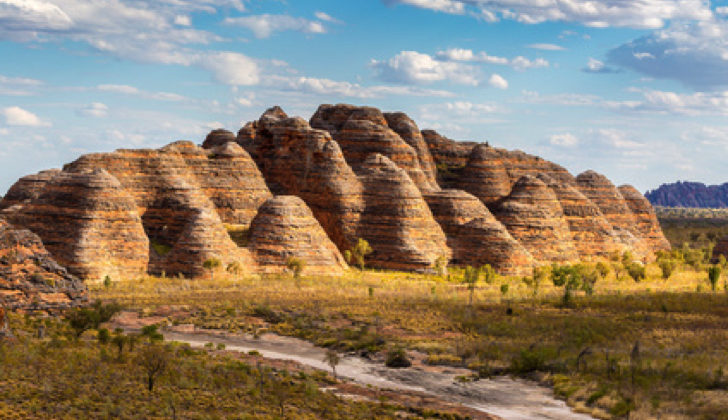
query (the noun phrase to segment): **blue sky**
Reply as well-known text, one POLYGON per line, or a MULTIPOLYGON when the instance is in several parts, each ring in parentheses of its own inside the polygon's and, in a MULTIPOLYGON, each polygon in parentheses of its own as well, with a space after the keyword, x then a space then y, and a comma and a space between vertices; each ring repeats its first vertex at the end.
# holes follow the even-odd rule
POLYGON ((433 128, 454 139, 484 141, 510 149, 520 149, 556 161, 575 173, 591 168, 608 175, 616 184, 630 183, 643 191, 667 181, 688 180, 716 183, 727 182, 728 117, 728 1, 674 0, 294 0, 0 0, 0 194, 20 176, 67 163, 81 154, 125 148, 157 147, 182 138, 200 142, 210 129, 222 127, 235 131, 271 106, 280 105, 290 114, 309 118, 320 103, 351 103, 407 112, 423 128, 433 128))

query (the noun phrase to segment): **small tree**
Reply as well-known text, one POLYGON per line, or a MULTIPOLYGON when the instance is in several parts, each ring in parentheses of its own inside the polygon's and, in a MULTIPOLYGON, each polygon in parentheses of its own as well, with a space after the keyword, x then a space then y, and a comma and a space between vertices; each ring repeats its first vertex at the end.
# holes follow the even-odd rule
POLYGON ((481 266, 480 270, 483 274, 484 278, 484 281, 489 285, 493 284, 497 279, 498 278, 498 274, 496 273, 495 269, 488 264, 484 264, 486 265, 481 266))
POLYGON ((104 278, 103 283, 104 287, 108 289, 109 288, 111 287, 112 283, 111 277, 108 275, 107 274, 104 278))
POLYGON ((480 270, 470 266, 467 266, 464 273, 463 278, 463 283, 467 284, 467 287, 469 291, 469 301, 468 305, 472 306, 475 288, 480 276, 480 270))
POLYGON ((66 316, 70 326, 75 333, 75 337, 78 338, 86 331, 90 329, 98 329, 100 324, 107 322, 122 308, 116 303, 103 304, 99 299, 89 308, 75 308, 68 312, 66 316))
POLYGON ((127 338, 124 334, 124 330, 120 328, 116 328, 114 332, 114 336, 112 337, 111 342, 117 347, 118 351, 118 360, 121 360, 123 355, 123 348, 126 342, 127 342, 127 338))
POLYGON ((221 261, 217 258, 211 258, 206 260, 203 264, 203 268, 209 270, 212 282, 214 279, 214 270, 221 266, 221 261))
POLYGON ((437 257, 434 263, 433 262, 433 267, 438 276, 442 277, 446 275, 447 273, 448 260, 447 256, 441 255, 441 256, 437 257))
POLYGON ((305 260, 295 257, 289 257, 286 263, 287 268, 293 273, 294 278, 298 279, 306 265, 305 260))
POLYGON ((661 271, 662 278, 665 280, 669 279, 674 271, 677 265, 675 261, 670 259, 662 259, 658 261, 658 265, 661 271))
POLYGON ((565 306, 569 306, 571 302, 572 292, 578 288, 580 284, 580 278, 579 271, 573 266, 566 265, 562 266, 554 264, 551 270, 551 279, 554 285, 558 287, 564 287, 564 294, 562 298, 562 301, 565 306))
POLYGON ((341 360, 339 355, 336 351, 332 349, 327 349, 326 353, 323 361, 327 363, 331 367, 333 376, 336 380, 337 377, 336 371, 336 367, 340 362, 341 360))
POLYGON ((715 292, 717 287, 717 284, 720 278, 721 274, 721 270, 720 266, 714 265, 715 266, 710 266, 708 269, 708 278, 711 285, 711 289, 715 292))
POLYGON ((608 276, 611 271, 611 269, 610 265, 604 262, 601 261, 596 264, 595 268, 599 274, 602 279, 604 279, 608 276))
POLYGON ((161 374, 163 374, 166 369, 171 358, 171 354, 168 348, 162 345, 156 344, 147 344, 139 353, 136 359, 137 363, 143 370, 147 387, 150 393, 154 391, 153 390, 155 383, 161 374))
POLYGON ((226 268, 226 272, 234 276, 239 276, 242 272, 243 271, 242 266, 239 262, 235 261, 234 261, 230 263, 229 263, 226 268))
POLYGON ((532 289, 532 293, 533 297, 537 297, 539 289, 541 285, 549 276, 549 266, 541 266, 539 267, 534 267, 532 272, 532 276, 523 278, 524 283, 532 289))
POLYGON ((365 263, 365 259, 367 255, 371 254, 373 250, 369 244, 365 239, 359 238, 356 245, 354 246, 346 256, 349 258, 350 264, 353 262, 354 265, 358 266, 360 270, 363 270, 365 263))
POLYGON ((645 268, 641 263, 633 262, 626 266, 626 269, 631 278, 636 282, 640 282, 646 278, 646 272, 645 268))

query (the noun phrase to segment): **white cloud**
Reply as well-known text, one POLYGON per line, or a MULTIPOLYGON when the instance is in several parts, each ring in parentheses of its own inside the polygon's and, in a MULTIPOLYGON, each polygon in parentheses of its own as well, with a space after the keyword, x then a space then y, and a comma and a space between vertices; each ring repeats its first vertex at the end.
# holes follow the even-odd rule
POLYGON ((564 133, 560 134, 554 134, 549 137, 549 144, 556 146, 567 147, 573 147, 579 144, 579 139, 571 133, 564 133))
POLYGON ((469 10, 473 16, 491 21, 495 21, 501 18, 509 19, 528 24, 535 24, 550 21, 576 22, 587 26, 600 28, 614 26, 647 29, 655 29, 663 27, 667 21, 678 20, 708 20, 712 15, 708 2, 704 0, 646 0, 636 1, 614 0, 542 0, 538 1, 522 0, 382 0, 388 4, 403 4, 448 13, 462 14, 469 10))
POLYGON ((542 95, 537 92, 524 90, 522 93, 523 97, 519 100, 522 102, 533 104, 564 105, 565 106, 587 106, 601 104, 602 102, 602 98, 596 95, 592 95, 569 93, 565 93, 549 95, 542 95))
POLYGON ((228 52, 213 52, 200 57, 199 65, 204 68, 212 72, 214 77, 218 82, 230 85, 245 86, 255 85, 259 83, 260 79, 260 70, 256 61, 240 53, 228 52))
POLYGON ((80 109, 79 109, 78 113, 83 116, 98 118, 106 117, 108 114, 108 106, 103 103, 98 102, 94 102, 90 104, 80 109))
POLYGON ((728 7, 722 6, 724 7, 718 7, 715 9, 715 13, 719 15, 728 15, 728 7))
POLYGON ((670 79, 676 80, 699 90, 709 90, 721 86, 728 85, 728 23, 724 20, 712 19, 707 21, 693 22, 675 22, 667 28, 637 39, 612 50, 608 54, 608 58, 611 63, 625 67, 655 78, 670 79))
POLYGON ((337 19, 326 13, 321 11, 316 11, 314 15, 318 19, 325 22, 333 23, 337 24, 341 24, 343 23, 341 20, 337 19))
POLYGON ((465 5, 463 1, 455 0, 385 0, 385 3, 394 4, 398 3, 447 13, 456 14, 462 14, 465 10, 465 5))
POLYGON ((96 85, 96 89, 103 92, 109 92, 142 97, 148 99, 167 101, 182 101, 188 98, 178 94, 166 92, 153 92, 145 91, 135 87, 127 85, 108 84, 96 85))
POLYGON ((292 91, 325 96, 331 96, 352 97, 366 99, 393 95, 400 96, 417 96, 450 97, 455 95, 447 91, 426 89, 410 86, 363 86, 359 84, 342 81, 336 81, 323 78, 301 77, 277 76, 269 76, 262 82, 272 88, 288 91, 292 91))
POLYGON ((0 75, 0 95, 5 96, 26 96, 31 95, 36 91, 34 90, 44 83, 34 79, 19 77, 11 77, 0 75))
POLYGON ((521 71, 532 68, 549 67, 548 61, 542 58, 538 58, 533 61, 522 56, 518 56, 512 59, 490 55, 485 52, 480 52, 476 53, 468 49, 456 48, 452 48, 447 50, 439 51, 435 54, 437 59, 443 61, 466 62, 473 62, 502 65, 507 65, 512 67, 517 70, 521 71))
POLYGON ((473 66, 456 62, 445 62, 437 60, 430 55, 413 51, 403 51, 387 61, 372 60, 371 65, 377 72, 379 77, 388 81, 411 84, 430 83, 447 80, 455 83, 474 86, 479 84, 479 71, 473 66))
POLYGON ((562 51, 567 49, 563 47, 555 44, 545 43, 536 43, 534 44, 529 44, 527 47, 534 49, 550 51, 562 51))
POLYGON ((191 26, 192 24, 190 17, 186 15, 178 15, 174 17, 174 24, 181 26, 191 26))
POLYGON ((647 90, 633 90, 642 94, 642 100, 624 101, 612 101, 606 103, 607 107, 622 111, 631 111, 668 114, 689 115, 693 116, 708 115, 728 115, 728 91, 716 92, 697 92, 689 94, 683 94, 669 91, 647 90))
POLYGON ((327 31, 321 22, 308 20, 309 19, 293 17, 288 15, 276 15, 264 14, 262 15, 255 15, 233 18, 226 18, 223 23, 247 28, 252 31, 257 38, 269 38, 274 32, 289 31, 296 31, 311 34, 321 34, 327 31))
POLYGON ((31 112, 16 106, 3 108, 0 113, 5 119, 6 124, 10 126, 23 126, 34 127, 49 126, 50 124, 41 120, 38 116, 31 112))
POLYGON ((593 58, 589 58, 587 64, 583 69, 582 67, 582 71, 588 73, 618 73, 619 70, 606 65, 601 61, 593 58))
POLYGON ((509 85, 506 79, 505 79, 501 76, 497 74, 493 74, 489 79, 488 83, 493 87, 500 89, 507 89, 509 85))

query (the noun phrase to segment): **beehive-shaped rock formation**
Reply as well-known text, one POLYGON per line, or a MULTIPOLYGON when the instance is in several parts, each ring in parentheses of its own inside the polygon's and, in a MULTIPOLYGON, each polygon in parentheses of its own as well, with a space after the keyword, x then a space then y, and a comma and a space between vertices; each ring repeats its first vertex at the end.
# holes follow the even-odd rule
POLYGON ((422 131, 405 113, 383 113, 376 108, 341 105, 321 105, 309 121, 287 115, 279 106, 268 109, 258 120, 247 123, 236 135, 224 129, 212 130, 201 148, 188 141, 177 141, 159 149, 127 150, 83 156, 60 171, 48 171, 19 180, 0 203, 0 215, 20 227, 28 227, 39 235, 49 252, 72 272, 87 279, 128 278, 148 272, 199 276, 205 274, 204 262, 218 258, 224 267, 236 263, 247 273, 281 272, 289 258, 303 259, 310 274, 337 274, 346 267, 340 256, 361 238, 368 240, 374 251, 366 260, 371 267, 425 271, 443 257, 463 266, 490 264, 503 274, 528 274, 534 265, 602 258, 613 252, 630 250, 643 260, 667 246, 649 204, 634 188, 622 187, 620 192, 604 177, 590 171, 575 178, 561 166, 532 155, 476 143, 456 142, 427 129, 422 131))
POLYGON ((330 240, 307 206, 298 196, 277 196, 266 201, 261 207, 250 228, 250 243, 249 247, 260 266, 267 272, 280 272, 285 269, 290 259, 295 258, 305 263, 303 274, 317 274, 340 275, 347 266, 345 261, 338 249, 330 240))
POLYGON ((645 197, 631 185, 621 185, 618 189, 634 216, 636 221, 636 229, 641 236, 646 242, 651 251, 669 250, 670 246, 661 229, 653 207, 645 197))
POLYGON ((135 203, 122 187, 119 181, 102 168, 75 172, 61 172, 49 181, 38 198, 25 205, 13 219, 38 235, 57 261, 75 275, 87 279, 100 280, 108 276, 114 279, 139 277, 147 272, 146 260, 149 250, 149 242, 145 234, 135 203))
POLYGON ((537 263, 544 264, 551 262, 569 262, 576 261, 578 257, 565 216, 555 193, 537 178, 529 175, 525 175, 516 182, 510 195, 498 203, 495 212, 496 218, 504 224, 513 237, 521 243, 531 254, 537 263))
POLYGON ((426 200, 436 219, 442 227, 447 237, 447 243, 452 250, 452 264, 478 267, 489 264, 500 273, 510 275, 529 275, 534 262, 532 256, 522 245, 511 236, 503 225, 497 221, 483 203, 475 197, 461 190, 443 190, 439 192, 429 193, 425 195, 426 200))
POLYGON ((0 310, 4 307, 12 310, 19 309, 55 312, 75 306, 87 304, 88 300, 87 288, 79 279, 68 273, 66 269, 58 264, 46 250, 40 238, 28 230, 17 228, 0 218, 0 310))

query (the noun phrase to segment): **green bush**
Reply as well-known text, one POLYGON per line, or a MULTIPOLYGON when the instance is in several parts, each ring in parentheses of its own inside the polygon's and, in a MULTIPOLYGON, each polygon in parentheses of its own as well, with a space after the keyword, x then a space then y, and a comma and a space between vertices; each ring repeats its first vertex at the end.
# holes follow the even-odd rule
POLYGON ((392 368, 405 368, 411 366, 411 362, 407 356, 403 348, 398 347, 388 351, 386 357, 385 366, 392 368))

